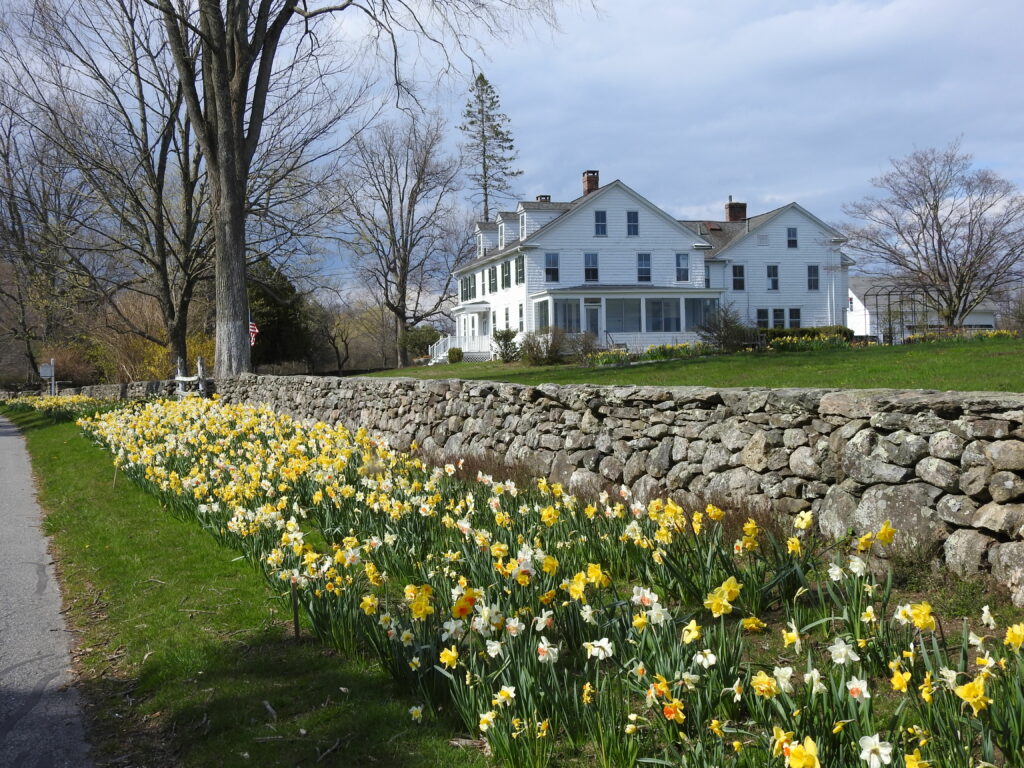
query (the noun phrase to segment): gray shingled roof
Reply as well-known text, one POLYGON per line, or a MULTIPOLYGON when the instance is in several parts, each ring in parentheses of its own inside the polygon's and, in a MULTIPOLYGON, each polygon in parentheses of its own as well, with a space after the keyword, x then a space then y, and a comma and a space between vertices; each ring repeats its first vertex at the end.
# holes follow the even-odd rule
POLYGON ((712 243, 716 251, 721 251, 736 240, 746 234, 755 230, 773 218, 788 205, 735 222, 702 220, 694 221, 678 220, 683 224, 695 230, 697 234, 712 243))
POLYGON ((559 210, 563 211, 567 210, 571 207, 571 203, 567 202, 539 201, 522 201, 518 204, 525 210, 559 210))

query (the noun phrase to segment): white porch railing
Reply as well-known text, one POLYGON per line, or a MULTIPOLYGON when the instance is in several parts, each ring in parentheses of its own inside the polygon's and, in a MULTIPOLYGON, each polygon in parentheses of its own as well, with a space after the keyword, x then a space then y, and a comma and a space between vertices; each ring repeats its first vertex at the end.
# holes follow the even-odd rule
POLYGON ((461 348, 466 360, 489 360, 492 356, 491 336, 447 336, 440 339, 430 347, 431 364, 439 363, 448 361, 448 350, 452 348, 461 348))

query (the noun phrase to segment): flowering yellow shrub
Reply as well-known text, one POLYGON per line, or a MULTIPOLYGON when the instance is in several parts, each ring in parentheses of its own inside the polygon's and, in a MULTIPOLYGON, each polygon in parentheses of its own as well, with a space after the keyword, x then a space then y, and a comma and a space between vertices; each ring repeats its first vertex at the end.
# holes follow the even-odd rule
POLYGON ((295 592, 320 637, 344 649, 365 643, 394 678, 423 701, 409 711, 416 723, 440 706, 455 707, 467 728, 486 737, 497 760, 508 766, 541 766, 556 759, 556 740, 589 749, 602 766, 628 766, 643 757, 683 766, 947 766, 1024 765, 1024 663, 1024 621, 1000 630, 986 607, 973 630, 944 625, 927 600, 897 605, 888 582, 873 575, 865 558, 899 535, 889 522, 840 546, 818 539, 811 512, 799 513, 777 534, 753 519, 732 521, 722 509, 687 510, 671 499, 639 503, 623 488, 583 501, 545 479, 525 488, 483 474, 464 480, 457 465, 432 467, 363 431, 322 424, 304 425, 264 409, 194 399, 141 405, 83 420, 83 427, 110 450, 118 467, 257 564, 282 594, 295 592))

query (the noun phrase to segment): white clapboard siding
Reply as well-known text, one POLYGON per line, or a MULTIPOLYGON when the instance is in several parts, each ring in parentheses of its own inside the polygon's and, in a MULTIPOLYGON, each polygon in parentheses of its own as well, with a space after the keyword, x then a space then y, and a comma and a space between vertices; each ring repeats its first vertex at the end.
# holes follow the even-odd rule
POLYGON ((786 309, 795 308, 801 309, 801 326, 845 325, 847 305, 847 270, 841 266, 839 246, 828 241, 835 235, 798 210, 790 208, 733 244, 719 256, 725 260, 724 276, 726 291, 722 296, 723 303, 729 303, 751 322, 756 321, 756 309, 786 309), (732 264, 744 264, 747 287, 742 291, 732 291, 732 264), (807 266, 813 264, 819 266, 819 287, 817 291, 808 290, 807 266), (767 273, 769 263, 779 266, 779 290, 769 290, 767 273), (787 231, 789 227, 797 227, 798 248, 787 247, 787 231))

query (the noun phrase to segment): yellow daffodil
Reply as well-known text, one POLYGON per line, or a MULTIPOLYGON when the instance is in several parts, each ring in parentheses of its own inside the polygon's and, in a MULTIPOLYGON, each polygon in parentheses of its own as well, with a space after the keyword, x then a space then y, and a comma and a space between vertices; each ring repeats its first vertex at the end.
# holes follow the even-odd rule
POLYGON ((885 520, 876 535, 876 538, 879 543, 886 546, 890 545, 893 541, 897 530, 891 526, 890 520, 885 520))

